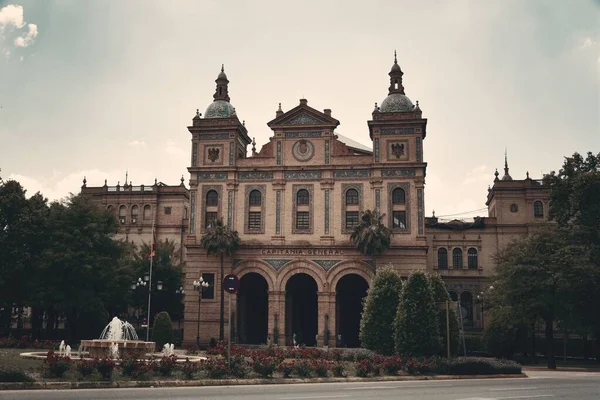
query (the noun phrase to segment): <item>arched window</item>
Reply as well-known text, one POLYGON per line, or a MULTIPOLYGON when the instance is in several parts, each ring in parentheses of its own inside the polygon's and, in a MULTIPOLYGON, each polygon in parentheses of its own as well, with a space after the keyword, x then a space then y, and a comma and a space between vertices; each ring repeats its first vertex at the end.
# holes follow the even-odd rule
POLYGON ((119 208, 119 220, 121 224, 122 224, 126 223, 127 215, 127 208, 125 205, 121 205, 119 208))
POLYGON ((405 203, 405 191, 401 188, 397 188, 393 190, 392 195, 392 204, 397 205, 404 205, 405 203))
POLYGON ((250 206, 257 205, 261 205, 262 203, 262 198, 261 194, 259 190, 253 190, 250 192, 249 199, 249 204, 250 206))
POLYGON ((468 251, 468 268, 471 269, 477 269, 478 267, 478 254, 477 249, 473 248, 469 248, 468 251))
POLYGON ((440 248, 439 247, 437 257, 438 255, 438 269, 447 269, 448 267, 448 253, 446 248, 440 248))
POLYGON ((449 294, 452 301, 454 302, 458 301, 458 296, 456 292, 454 291, 449 291, 449 294))
POLYGON ((218 206, 218 193, 214 190, 210 190, 206 195, 206 206, 218 206))
POLYGON ((131 213, 132 223, 136 223, 138 219, 139 213, 139 208, 137 205, 133 205, 131 208, 131 213))
POLYGON ((454 269, 458 269, 462 268, 463 264, 463 256, 462 249, 458 248, 454 248, 453 251, 453 267, 454 269))
POLYGON ((359 198, 358 191, 355 189, 350 189, 346 191, 346 205, 358 205, 359 203, 359 198))
POLYGON ((461 293, 460 302, 461 310, 460 310, 464 325, 468 326, 472 326, 473 322, 473 297, 471 293, 467 291, 461 293))
POLYGON ((540 201, 536 201, 533 203, 534 209, 534 217, 538 218, 542 218, 544 216, 543 203, 540 201))
POLYGON ((151 206, 149 205, 145 205, 143 209, 143 217, 145 220, 150 219, 151 219, 151 206))
POLYGON ((113 213, 114 209, 113 211, 113 207, 112 205, 108 205, 107 208, 107 210, 109 213, 113 213))
POLYGON ((297 192, 297 205, 308 205, 309 203, 309 194, 308 190, 304 189, 302 189, 297 192))

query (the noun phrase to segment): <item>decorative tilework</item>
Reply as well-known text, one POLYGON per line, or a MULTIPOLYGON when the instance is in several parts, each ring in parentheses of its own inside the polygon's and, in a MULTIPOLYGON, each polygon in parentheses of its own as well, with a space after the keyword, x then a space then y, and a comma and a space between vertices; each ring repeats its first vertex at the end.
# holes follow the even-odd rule
POLYGON ((338 263, 342 261, 340 260, 311 260, 321 266, 325 271, 328 271, 334 266, 338 263))
POLYGON ((277 160, 277 165, 280 166, 282 161, 281 152, 281 143, 279 140, 277 143, 277 156, 276 154, 277 160))
POLYGON ((411 134, 415 133, 415 128, 409 128, 411 127, 407 128, 389 128, 381 129, 380 132, 381 135, 388 135, 407 134, 411 134))
POLYGON ((375 162, 380 162, 380 142, 379 138, 375 138, 375 146, 374 144, 375 152, 375 162))
POLYGON ((235 269, 240 263, 244 261, 243 259, 234 259, 232 265, 233 269, 235 269))
POLYGON ((325 122, 310 115, 305 113, 301 113, 293 118, 283 123, 288 125, 297 124, 301 125, 306 124, 322 124, 325 122))
POLYGON ((424 222, 423 218, 424 212, 424 208, 423 189, 417 189, 417 195, 418 217, 418 235, 424 235, 424 222))
POLYGON ((200 134, 198 138, 200 139, 198 140, 212 140, 227 139, 229 138, 229 134, 227 133, 218 133, 214 134, 200 134))
POLYGON ((228 217, 227 224, 229 230, 233 229, 232 225, 233 223, 233 191, 229 190, 231 191, 228 191, 228 217))
POLYGON ((200 228, 201 233, 205 231, 205 214, 207 210, 206 201, 207 193, 211 190, 215 190, 218 194, 217 217, 222 218, 221 210, 222 200, 222 185, 203 185, 202 187, 201 210, 203 211, 200 215, 201 219, 200 224, 201 230, 200 228))
POLYGON ((371 259, 365 259, 367 260, 362 260, 362 261, 370 266, 374 269, 376 266, 375 261, 371 259))
POLYGON ((334 173, 334 177, 337 178, 366 178, 370 177, 370 171, 368 170, 336 170, 334 173))
MULTIPOLYGON (((267 202, 266 195, 266 185, 245 185, 244 206, 244 234, 264 234, 265 219, 266 215, 265 210, 265 206, 267 202), (249 212, 249 199, 250 193, 254 190, 258 190, 261 194, 261 203, 260 207, 261 215, 261 225, 260 230, 249 230, 248 220, 249 212)), ((259 206, 252 206, 257 208, 259 206)))
POLYGON ((308 138, 321 137, 321 132, 285 132, 285 138, 308 138))
POLYGON ((417 137, 416 140, 416 154, 417 162, 421 162, 423 161, 422 150, 422 139, 421 137, 417 137))
POLYGON ((193 167, 197 166, 198 147, 198 143, 194 143, 193 141, 192 146, 192 155, 191 166, 193 167))
POLYGON ((225 172, 198 172, 197 175, 197 179, 200 181, 212 181, 223 180, 227 180, 228 174, 225 172))
POLYGON ((234 142, 230 142, 229 149, 229 165, 232 166, 234 162, 234 146, 235 148, 234 142))
POLYGON ((280 235, 281 233, 280 210, 281 212, 281 191, 277 190, 279 191, 276 191, 276 235, 280 235))
POLYGON ((388 227, 394 231, 392 232, 406 233, 410 233, 411 222, 410 217, 411 213, 410 206, 410 184, 406 182, 400 183, 388 183, 387 191, 388 203, 388 227), (406 215, 406 226, 404 229, 400 228, 393 228, 393 216, 394 206, 392 202, 392 193, 395 188, 400 188, 404 190, 405 194, 405 200, 404 209, 395 209, 398 211, 405 211, 406 215))
POLYGON ((282 268, 288 263, 292 261, 291 259, 264 259, 263 261, 267 262, 270 265, 277 271, 278 271, 282 268))
POLYGON ((375 193, 375 197, 376 209, 379 213, 380 211, 380 203, 381 193, 380 189, 376 189, 375 193))
POLYGON ((392 169, 382 170, 381 174, 383 178, 384 177, 395 177, 412 176, 416 176, 416 169, 414 168, 401 168, 399 169, 392 169))
POLYGON ((293 204, 293 210, 292 233, 295 234, 312 234, 314 225, 313 220, 313 195, 314 191, 313 189, 313 185, 302 185, 298 184, 292 186, 293 204), (309 229, 296 229, 296 213, 298 210, 297 199, 297 195, 298 191, 304 189, 309 192, 309 229))
MULTIPOLYGON (((346 193, 349 189, 353 189, 357 190, 359 197, 358 210, 360 219, 360 213, 363 209, 363 183, 353 183, 351 184, 342 184, 341 197, 342 210, 341 223, 341 229, 342 233, 351 233, 353 229, 346 229, 346 213, 347 209, 346 200, 346 193)), ((352 209, 348 211, 353 211, 356 209, 352 209)))
POLYGON ((295 171, 293 172, 286 172, 284 173, 284 177, 285 179, 296 180, 306 180, 319 179, 323 176, 321 171, 295 171))
POLYGON ((325 140, 325 164, 329 164, 330 162, 330 142, 329 140, 325 140))
POLYGON ((189 234, 193 234, 195 230, 195 225, 196 205, 196 192, 195 190, 191 192, 190 209, 190 217, 189 234))
POLYGON ((330 210, 329 197, 330 192, 327 188, 325 191, 325 215, 324 230, 325 234, 329 234, 329 208, 330 210))
POLYGON ((271 172, 239 172, 238 177, 239 180, 272 180, 273 178, 273 173, 271 172))

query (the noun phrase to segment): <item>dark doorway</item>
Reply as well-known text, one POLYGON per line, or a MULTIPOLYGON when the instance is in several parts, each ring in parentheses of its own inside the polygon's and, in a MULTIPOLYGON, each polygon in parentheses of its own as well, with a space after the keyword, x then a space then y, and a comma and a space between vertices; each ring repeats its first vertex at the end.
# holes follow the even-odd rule
POLYGON ((248 344, 263 344, 267 342, 268 320, 268 285, 265 279, 257 273, 248 273, 241 278, 240 283, 240 287, 237 299, 238 327, 238 337, 239 343, 248 344))
POLYGON ((295 333, 296 343, 308 346, 316 346, 317 324, 318 309, 317 298, 317 285, 314 279, 307 274, 299 273, 290 278, 286 285, 286 340, 288 345, 292 345, 295 333))
POLYGON ((359 331, 361 318, 363 309, 363 298, 367 295, 368 285, 365 279, 356 274, 348 274, 340 279, 336 287, 336 297, 337 335, 338 345, 348 347, 360 347, 359 331))

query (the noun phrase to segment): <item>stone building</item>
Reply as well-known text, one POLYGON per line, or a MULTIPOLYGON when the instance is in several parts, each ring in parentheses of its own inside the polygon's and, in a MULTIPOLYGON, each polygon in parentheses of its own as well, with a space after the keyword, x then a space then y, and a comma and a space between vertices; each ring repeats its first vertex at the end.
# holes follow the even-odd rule
POLYGON ((156 218, 158 238, 169 237, 183 244, 182 251, 186 264, 184 342, 190 345, 196 341, 198 316, 200 320, 200 341, 204 343, 219 336, 220 265, 218 256, 206 256, 199 239, 214 220, 221 219, 228 228, 238 231, 242 245, 235 255, 225 260, 225 273, 235 273, 241 279, 240 292, 232 297, 233 308, 232 329, 235 342, 254 344, 270 341, 290 345, 295 341, 309 345, 358 345, 358 325, 364 297, 375 272, 375 266, 391 266, 406 278, 414 269, 440 273, 455 299, 460 300, 465 326, 482 327, 482 313, 476 302, 494 268, 493 255, 515 237, 527 233, 546 220, 548 196, 536 179, 512 180, 505 164, 505 175, 500 179, 497 175, 487 197, 488 215, 470 222, 454 221, 444 223, 424 215, 426 163, 423 146, 427 124, 418 103, 414 103, 405 95, 402 70, 395 59, 389 74, 390 83, 387 96, 379 106, 375 105, 368 123, 371 146, 367 147, 337 133, 338 120, 334 118, 330 109, 316 110, 303 98, 296 107, 284 112, 281 105, 268 125, 274 133, 258 152, 245 127, 239 119, 229 97, 229 81, 223 68, 217 78, 214 99, 203 114, 197 113, 188 129, 191 135, 190 187, 161 185, 88 188, 85 183, 82 192, 91 194, 105 207, 113 207, 122 220, 124 238, 135 241, 150 241, 150 221, 144 217, 156 218), (362 210, 377 210, 386 215, 385 223, 393 232, 391 247, 375 260, 357 252, 348 238, 352 229, 358 223, 362 210), (211 285, 202 292, 202 302, 191 284, 201 276, 211 285), (133 207, 137 207, 136 222, 133 221, 133 207))

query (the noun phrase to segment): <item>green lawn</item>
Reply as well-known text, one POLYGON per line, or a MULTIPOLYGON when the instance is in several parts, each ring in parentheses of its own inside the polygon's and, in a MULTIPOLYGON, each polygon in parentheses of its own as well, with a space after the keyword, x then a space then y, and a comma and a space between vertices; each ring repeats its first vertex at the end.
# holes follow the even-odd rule
POLYGON ((38 351, 45 352, 45 350, 33 349, 19 349, 9 348, 7 349, 0 349, 0 367, 9 367, 20 370, 25 371, 31 371, 35 370, 38 372, 44 362, 41 360, 29 359, 21 357, 20 354, 24 352, 29 352, 38 351))

